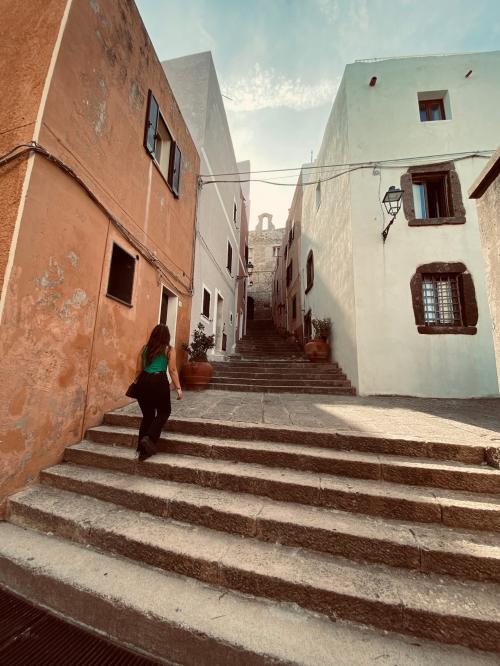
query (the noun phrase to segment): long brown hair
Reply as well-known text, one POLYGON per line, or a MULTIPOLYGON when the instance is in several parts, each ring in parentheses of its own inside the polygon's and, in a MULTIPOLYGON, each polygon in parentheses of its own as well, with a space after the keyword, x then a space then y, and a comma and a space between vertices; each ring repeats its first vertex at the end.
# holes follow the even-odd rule
POLYGON ((152 331, 147 344, 147 352, 145 366, 149 365, 155 357, 163 353, 166 353, 170 345, 170 332, 168 326, 159 323, 152 331))

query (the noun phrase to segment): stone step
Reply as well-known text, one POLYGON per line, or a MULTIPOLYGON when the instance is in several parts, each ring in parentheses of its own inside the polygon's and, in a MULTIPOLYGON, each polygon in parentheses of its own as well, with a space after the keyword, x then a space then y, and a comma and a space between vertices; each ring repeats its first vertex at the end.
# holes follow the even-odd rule
POLYGON ((318 381, 329 380, 346 380, 346 376, 339 370, 333 370, 329 372, 314 373, 314 371, 302 372, 251 372, 243 370, 236 370, 229 366, 226 368, 219 368, 215 369, 213 377, 230 377, 235 379, 256 380, 279 380, 286 379, 291 381, 310 380, 318 381))
POLYGON ((432 488, 407 486, 386 481, 357 479, 278 468, 262 465, 163 453, 158 453, 142 463, 138 463, 134 449, 117 446, 106 446, 92 441, 84 441, 66 449, 64 461, 72 463, 135 474, 139 468, 144 476, 220 489, 235 492, 242 492, 265 496, 278 501, 292 502, 387 518, 428 523, 441 523, 446 526, 500 532, 500 503, 496 495, 485 495, 432 488))
POLYGON ((354 562, 345 559, 240 537, 132 511, 100 500, 42 486, 36 486, 18 494, 9 501, 9 520, 18 526, 45 531, 171 572, 244 593, 297 604, 308 610, 322 613, 334 620, 340 618, 379 628, 484 650, 500 651, 500 585, 471 581, 457 581, 452 578, 354 562))
POLYGON ((239 392, 285 393, 299 394, 336 395, 356 395, 355 388, 337 388, 333 387, 329 388, 310 386, 311 385, 301 386, 280 384, 264 385, 260 384, 252 385, 245 383, 230 383, 226 384, 210 383, 209 388, 216 390, 221 390, 239 392))
POLYGON ((63 539, 20 528, 9 523, 0 523, 0 584, 35 603, 110 638, 118 643, 131 645, 163 663, 191 666, 351 666, 374 666, 382 654, 387 664, 402 664, 408 666, 493 666, 498 663, 496 655, 456 646, 445 645, 392 633, 383 632, 340 620, 332 622, 322 615, 306 611, 295 605, 253 597, 145 565, 117 556, 108 555, 63 539))
POLYGON ((226 362, 217 362, 211 363, 215 371, 232 372, 256 373, 264 375, 281 374, 283 373, 304 376, 315 376, 342 373, 341 369, 337 365, 331 364, 317 364, 298 362, 300 363, 280 363, 259 364, 251 362, 246 362, 239 360, 231 360, 226 362))
MULTIPOLYGON (((306 357, 300 357, 293 359, 270 359, 268 365, 275 365, 276 367, 288 365, 291 367, 295 365, 299 367, 305 366, 316 367, 337 366, 338 367, 336 363, 323 364, 321 363, 311 363, 306 357)), ((214 361, 212 365, 224 364, 228 363, 233 364, 241 364, 245 366, 258 365, 255 361, 245 361, 235 358, 234 360, 228 361, 214 361)))
MULTIPOLYGON (((256 440, 305 445, 345 451, 351 450, 384 454, 388 454, 437 460, 462 462, 482 466, 485 462, 485 447, 481 445, 431 441, 424 439, 409 439, 401 437, 389 437, 363 433, 344 433, 333 430, 309 428, 305 430, 294 426, 252 423, 250 427, 245 423, 212 419, 186 418, 173 417, 168 420, 166 431, 172 432, 245 441, 256 440)), ((116 411, 105 414, 104 425, 119 426, 138 430, 142 418, 138 415, 116 411)))
MULTIPOLYGON (((161 437, 158 443, 158 450, 170 453, 256 464, 353 478, 378 480, 402 484, 490 494, 500 494, 500 471, 484 466, 475 466, 454 462, 442 462, 421 458, 333 450, 305 445, 256 441, 248 442, 236 440, 170 433, 161 437)), ((137 430, 104 425, 87 430, 87 439, 103 444, 136 447, 137 430)))
POLYGON ((349 381, 335 377, 331 378, 318 379, 314 377, 295 379, 290 378, 284 373, 280 377, 262 378, 263 377, 254 378, 247 376, 239 377, 217 373, 211 378, 211 388, 213 388, 213 384, 227 384, 244 383, 248 385, 269 386, 286 386, 293 391, 294 387, 308 386, 309 387, 343 387, 352 388, 349 381))
POLYGON ((366 561, 417 570, 426 573, 432 572, 467 579, 500 581, 500 536, 458 530, 436 525, 424 525, 408 522, 379 519, 362 515, 290 503, 279 502, 242 493, 236 493, 137 476, 132 477, 128 474, 68 464, 60 464, 42 472, 41 481, 55 488, 87 495, 131 509, 137 509, 158 516, 270 542, 309 549, 360 561, 366 561))

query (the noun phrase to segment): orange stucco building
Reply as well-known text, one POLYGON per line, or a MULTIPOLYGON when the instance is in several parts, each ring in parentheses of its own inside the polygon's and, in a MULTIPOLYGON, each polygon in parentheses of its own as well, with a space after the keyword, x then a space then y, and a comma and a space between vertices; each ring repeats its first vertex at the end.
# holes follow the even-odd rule
POLYGON ((160 320, 170 324, 178 351, 189 337, 196 197, 199 157, 134 3, 109 0, 36 0, 29 3, 6 0, 2 5, 0 81, 3 96, 0 111, 0 155, 14 151, 0 162, 0 314, 1 322, 0 345, 0 518, 6 495, 35 480, 41 468, 59 461, 66 446, 83 438, 86 428, 101 421, 103 412, 129 402, 123 394, 134 373, 137 353, 153 326, 160 320), (36 151, 21 147, 36 141, 36 151))

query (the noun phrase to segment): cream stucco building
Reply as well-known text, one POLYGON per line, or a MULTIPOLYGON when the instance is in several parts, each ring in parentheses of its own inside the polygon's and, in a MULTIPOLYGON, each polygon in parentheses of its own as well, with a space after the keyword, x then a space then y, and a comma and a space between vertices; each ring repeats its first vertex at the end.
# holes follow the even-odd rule
POLYGON ((332 353, 360 394, 392 394, 437 397, 497 396, 498 391, 491 323, 486 294, 485 273, 475 206, 466 193, 497 145, 500 134, 500 52, 487 53, 361 61, 347 66, 326 128, 322 144, 304 192, 302 217, 301 268, 312 258, 314 281, 306 294, 302 285, 304 322, 311 317, 330 317, 333 324, 332 353), (401 209, 384 243, 381 233, 389 221, 381 200, 390 185, 404 190, 401 209))
POLYGON ((238 301, 238 284, 246 274, 246 263, 241 251, 241 219, 242 195, 238 169, 231 137, 214 63, 210 52, 204 52, 162 62, 165 72, 200 155, 201 186, 198 195, 194 279, 191 319, 192 330, 202 321, 208 334, 215 334, 216 347, 210 355, 218 357, 233 351, 239 334, 238 327, 240 308, 238 301), (218 180, 216 174, 232 174, 223 180, 232 182, 211 182, 218 180))

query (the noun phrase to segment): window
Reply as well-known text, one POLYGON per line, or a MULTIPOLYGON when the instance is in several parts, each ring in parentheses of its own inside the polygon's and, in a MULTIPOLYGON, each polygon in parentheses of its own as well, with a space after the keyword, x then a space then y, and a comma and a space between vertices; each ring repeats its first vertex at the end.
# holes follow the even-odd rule
POLYGON ((228 240, 227 249, 227 263, 226 267, 230 275, 232 274, 232 256, 233 252, 231 243, 228 240))
POLYGON ((477 331, 478 311, 472 277, 462 262, 447 263, 433 262, 435 263, 420 266, 412 278, 410 285, 412 296, 414 314, 418 332, 426 334, 447 333, 475 334, 477 331))
POLYGON ((210 291, 208 291, 204 286, 203 290, 202 311, 202 315, 208 319, 210 318, 211 295, 210 291))
POLYGON ((314 279, 314 264, 313 251, 311 250, 308 255, 307 259, 306 268, 306 288, 305 293, 309 292, 313 285, 314 279))
POLYGON ((444 120, 445 118, 445 113, 443 101, 442 99, 433 99, 429 100, 423 100, 419 101, 419 108, 420 120, 423 122, 431 121, 444 120))
POLYGON ((407 172, 401 176, 401 188, 403 192, 403 210, 410 226, 423 226, 449 224, 462 224, 466 221, 460 182, 453 162, 446 162, 437 164, 414 167, 410 167, 407 172))
POLYGON ((294 226, 293 224, 289 231, 288 238, 288 247, 291 247, 292 243, 294 239, 294 226))
POLYGON ((318 182, 316 188, 316 210, 318 210, 321 204, 321 183, 318 182))
POLYGON ((296 320, 297 314, 297 305, 296 296, 294 296, 292 300, 292 320, 296 320))
POLYGON ((273 246, 273 257, 278 257, 279 255, 279 251, 280 247, 278 246, 273 246))
POLYGON ((233 221, 236 225, 237 221, 237 205, 235 201, 233 204, 233 221))
POLYGON ((157 165, 161 173, 177 197, 179 196, 180 188, 181 160, 181 152, 179 146, 174 142, 163 117, 160 111, 158 103, 150 90, 149 93, 148 106, 144 140, 144 146, 157 165))
POLYGON ((288 247, 286 244, 284 252, 284 258, 285 262, 286 262, 288 254, 288 247))
POLYGON ((229 319, 230 321, 231 326, 233 323, 233 314, 231 311, 229 319))
POLYGON ((113 245, 111 260, 107 291, 107 296, 115 299, 124 304, 131 306, 136 259, 114 242, 113 245))
POLYGON ((286 277, 286 283, 287 287, 289 286, 292 280, 293 274, 293 261, 291 260, 287 268, 286 277))
POLYGON ((249 260, 249 250, 248 245, 249 244, 245 243, 244 258, 245 256, 245 265, 248 266, 249 260))
POLYGON ((416 218, 423 219, 427 219, 453 216, 453 209, 450 194, 450 186, 448 174, 446 171, 445 173, 423 174, 413 176, 412 181, 412 185, 414 201, 414 206, 416 218))

